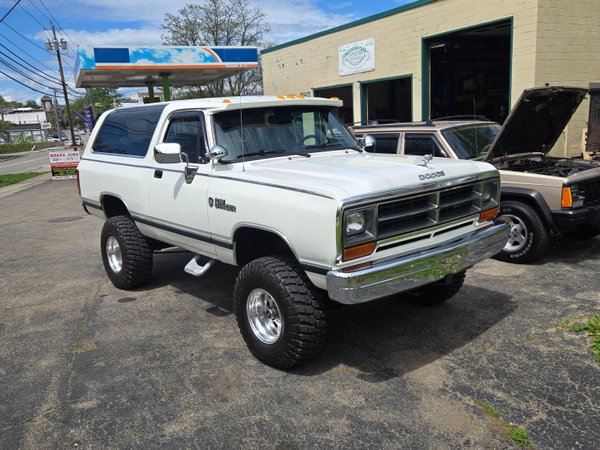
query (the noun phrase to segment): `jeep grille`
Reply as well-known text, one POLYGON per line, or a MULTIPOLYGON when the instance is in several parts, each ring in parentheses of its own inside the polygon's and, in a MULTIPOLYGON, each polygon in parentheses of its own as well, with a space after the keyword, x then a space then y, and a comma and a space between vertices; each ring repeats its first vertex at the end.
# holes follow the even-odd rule
POLYGON ((591 180, 582 182, 580 186, 583 190, 584 198, 584 206, 600 203, 600 180, 591 180))

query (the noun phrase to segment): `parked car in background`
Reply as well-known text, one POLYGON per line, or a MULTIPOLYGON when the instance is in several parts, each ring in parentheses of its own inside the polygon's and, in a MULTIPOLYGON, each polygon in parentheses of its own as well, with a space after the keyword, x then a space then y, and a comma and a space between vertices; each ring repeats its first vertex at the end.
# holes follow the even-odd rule
POLYGON ((495 258, 505 261, 519 263, 532 261, 542 256, 548 247, 550 233, 559 233, 587 239, 600 234, 600 162, 585 161, 578 157, 570 158, 547 156, 587 93, 587 89, 564 87, 544 87, 525 90, 503 125, 481 118, 455 117, 416 123, 383 123, 352 127, 357 138, 368 134, 375 138, 375 145, 368 150, 377 153, 406 154, 476 160, 489 162, 499 169, 501 174, 502 198, 498 221, 511 225, 511 233, 505 247, 495 258))

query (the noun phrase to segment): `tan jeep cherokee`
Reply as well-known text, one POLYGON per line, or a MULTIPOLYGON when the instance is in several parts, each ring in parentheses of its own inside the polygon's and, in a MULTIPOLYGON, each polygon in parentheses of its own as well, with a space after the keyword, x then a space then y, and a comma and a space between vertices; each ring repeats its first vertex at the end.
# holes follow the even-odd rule
POLYGON ((600 233, 600 163, 576 158, 558 158, 547 155, 587 93, 587 89, 564 87, 543 87, 525 91, 503 125, 480 118, 452 118, 416 123, 383 123, 352 127, 357 137, 372 135, 376 140, 369 150, 378 153, 393 153, 490 161, 501 171, 502 199, 498 220, 511 224, 511 232, 505 247, 496 257, 501 260, 518 263, 528 262, 540 257, 548 247, 550 234, 556 232, 583 238, 590 238, 600 233))

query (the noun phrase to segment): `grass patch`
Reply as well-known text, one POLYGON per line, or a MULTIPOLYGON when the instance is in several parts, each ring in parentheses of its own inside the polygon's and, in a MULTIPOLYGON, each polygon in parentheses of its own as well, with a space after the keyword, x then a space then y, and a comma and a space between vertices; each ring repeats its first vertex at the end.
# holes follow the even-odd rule
POLYGON ((505 436, 518 446, 533 449, 530 439, 526 431, 522 428, 512 424, 503 419, 501 413, 496 408, 489 404, 481 401, 475 401, 476 405, 488 416, 489 416, 498 432, 505 436))
POLYGON ((600 362, 600 314, 596 314, 590 319, 585 323, 581 324, 577 324, 569 326, 569 330, 576 332, 587 332, 589 338, 591 342, 590 345, 596 361, 600 362))
POLYGON ((10 185, 15 184, 28 179, 36 177, 42 174, 42 172, 24 172, 26 173, 12 174, 0 175, 0 188, 2 188, 10 185))
POLYGON ((500 412, 491 405, 487 403, 483 402, 478 402, 479 406, 483 409, 485 413, 492 417, 496 418, 500 418, 501 416, 500 412))
POLYGON ((530 442, 529 437, 526 431, 521 428, 517 427, 518 426, 511 425, 509 428, 510 435, 512 440, 518 445, 524 447, 528 446, 530 442))
POLYGON ((30 143, 0 144, 0 154, 20 153, 27 152, 31 151, 34 146, 34 150, 37 150, 55 147, 61 147, 64 145, 62 143, 54 142, 38 142, 34 143, 30 143))

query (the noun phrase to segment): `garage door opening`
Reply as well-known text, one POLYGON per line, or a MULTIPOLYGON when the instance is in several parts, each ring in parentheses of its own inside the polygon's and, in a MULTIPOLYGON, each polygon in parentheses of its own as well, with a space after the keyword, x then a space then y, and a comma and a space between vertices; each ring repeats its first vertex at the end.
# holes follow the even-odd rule
POLYGON ((389 80, 370 82, 363 82, 361 85, 362 101, 362 115, 361 120, 364 124, 389 121, 408 122, 412 121, 412 77, 404 77, 389 80))
POLYGON ((429 58, 429 116, 423 119, 457 116, 483 116, 501 123, 505 120, 509 111, 511 38, 512 22, 509 20, 444 35, 424 41, 429 58))
POLYGON ((344 124, 350 124, 354 122, 353 113, 353 102, 352 85, 348 85, 346 86, 340 86, 328 88, 318 88, 313 90, 316 97, 320 97, 327 98, 336 97, 343 101, 343 106, 339 109, 338 113, 344 124))

